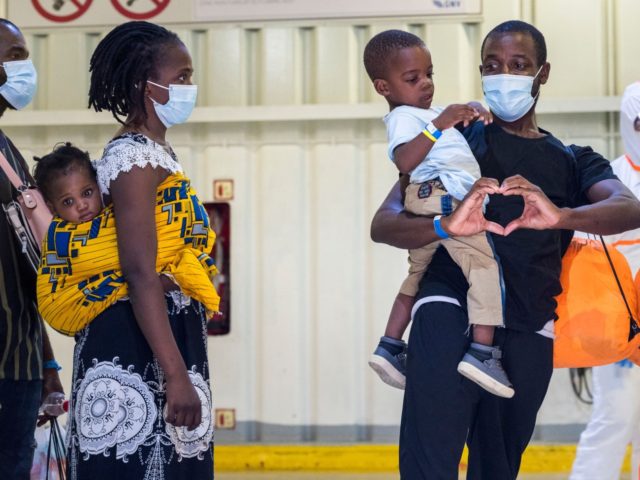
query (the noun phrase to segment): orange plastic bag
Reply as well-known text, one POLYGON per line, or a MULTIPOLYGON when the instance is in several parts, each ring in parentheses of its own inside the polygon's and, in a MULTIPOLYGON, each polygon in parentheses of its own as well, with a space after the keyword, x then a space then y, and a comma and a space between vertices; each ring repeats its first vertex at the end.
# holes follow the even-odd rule
POLYGON ((629 266, 624 256, 614 248, 607 247, 610 256, 632 315, 630 315, 601 242, 593 240, 574 238, 563 258, 560 281, 564 290, 557 298, 558 303, 557 312, 559 319, 555 322, 554 367, 558 368, 567 367, 575 368, 608 364, 625 359, 638 350, 640 343, 640 327, 635 319, 638 305, 637 293, 629 266))
MULTIPOLYGON (((632 353, 628 359, 640 366, 640 345, 638 349, 637 347, 632 353)), ((640 292, 640 269, 636 274, 634 281, 636 292, 640 292)), ((636 314, 636 318, 640 318, 640 315, 636 314)), ((640 301, 638 307, 640 309, 640 301)))

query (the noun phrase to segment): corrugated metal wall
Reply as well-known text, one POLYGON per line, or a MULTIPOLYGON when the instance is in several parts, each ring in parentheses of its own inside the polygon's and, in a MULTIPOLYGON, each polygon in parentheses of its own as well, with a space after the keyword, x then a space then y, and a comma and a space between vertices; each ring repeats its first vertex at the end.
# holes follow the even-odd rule
MULTIPOLYGON (((385 130, 380 119, 386 107, 375 94, 361 65, 362 48, 372 35, 387 28, 406 28, 424 37, 432 52, 436 74, 436 104, 481 97, 478 69, 480 43, 485 32, 500 21, 516 18, 534 22, 546 35, 552 68, 550 81, 542 90, 540 124, 565 140, 588 145, 612 157, 618 155, 616 97, 639 73, 640 44, 636 40, 640 4, 633 0, 485 0, 481 17, 463 17, 184 25, 173 28, 191 49, 200 90, 198 108, 189 124, 173 128, 168 136, 203 199, 212 200, 212 181, 217 178, 234 178, 236 191, 232 206, 232 322, 230 335, 210 339, 215 405, 235 408, 240 422, 237 430, 218 433, 222 441, 287 441, 310 440, 345 441, 394 440, 401 410, 401 393, 380 383, 365 363, 383 329, 388 312, 405 270, 404 252, 373 244, 369 238, 369 220, 397 176, 386 156, 385 130)), ((36 101, 27 111, 6 113, 0 124, 27 156, 46 153, 56 142, 69 140, 97 154, 116 129, 110 118, 86 111, 88 57, 105 31, 86 28, 25 32, 41 79, 36 101)), ((554 438, 586 419, 586 410, 571 397, 566 371, 559 371, 540 417, 541 438, 554 438)), ((65 366, 66 386, 71 372, 71 341, 54 335, 54 345, 65 366)))

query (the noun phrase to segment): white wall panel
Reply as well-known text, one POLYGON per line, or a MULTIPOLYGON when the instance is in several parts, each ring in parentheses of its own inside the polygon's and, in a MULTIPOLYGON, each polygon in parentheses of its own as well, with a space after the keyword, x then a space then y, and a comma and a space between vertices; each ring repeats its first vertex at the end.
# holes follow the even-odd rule
MULTIPOLYGON (((307 96, 312 102, 327 103, 349 103, 356 100, 352 94, 357 91, 357 87, 353 89, 352 79, 361 78, 364 68, 362 64, 362 55, 353 30, 342 26, 318 26, 313 37, 313 63, 304 63, 305 71, 310 69, 309 76, 314 74, 314 81, 310 86, 316 90, 307 96)), ((307 29, 307 37, 311 31, 307 29)))
POLYGON ((468 27, 462 24, 436 24, 427 26, 426 33, 426 42, 431 54, 434 67, 434 78, 435 86, 434 105, 446 105, 450 103, 463 103, 477 98, 475 88, 480 77, 478 66, 480 64, 477 52, 471 51, 469 39, 467 33, 468 27))
POLYGON ((621 94, 626 86, 631 83, 640 79, 640 65, 638 61, 640 58, 640 42, 633 40, 637 38, 638 32, 638 24, 637 19, 640 18, 640 2, 633 0, 618 0, 614 18, 612 23, 613 27, 613 45, 610 45, 610 53, 615 57, 616 75, 616 93, 621 94))
POLYGON ((205 105, 241 105, 245 103, 246 82, 244 80, 245 71, 246 53, 243 49, 245 40, 244 31, 239 28, 225 28, 208 30, 208 48, 202 54, 202 59, 196 68, 207 73, 203 83, 208 87, 203 89, 206 96, 202 99, 205 105))
POLYGON ((260 85, 258 103, 267 105, 280 104, 291 104, 296 103, 296 94, 299 87, 296 83, 295 66, 294 45, 296 30, 292 28, 274 28, 262 30, 259 40, 259 52, 261 69, 257 72, 257 77, 249 80, 256 81, 260 85))
POLYGON ((552 0, 536 0, 535 5, 535 24, 545 36, 547 44, 548 60, 551 64, 550 80, 544 87, 544 96, 581 96, 614 94, 608 91, 608 85, 607 40, 607 0, 564 0, 560 2, 552 0), (562 23, 558 24, 561 17, 562 23))
MULTIPOLYGON (((552 68, 550 81, 542 92, 541 108, 563 111, 539 116, 539 123, 565 141, 591 145, 613 159, 620 152, 615 109, 605 96, 620 94, 627 83, 640 77, 636 22, 640 9, 635 0, 486 0, 481 18, 397 18, 356 20, 182 25, 175 29, 192 51, 199 90, 199 101, 198 122, 172 128, 168 135, 202 199, 211 201, 213 179, 233 178, 236 193, 231 203, 232 231, 232 333, 210 339, 215 406, 236 409, 240 427, 234 432, 218 432, 223 441, 370 440, 395 441, 400 416, 402 393, 383 385, 368 368, 366 361, 384 330, 388 312, 406 271, 406 252, 370 242, 369 221, 398 176, 386 153, 386 134, 380 118, 387 110, 384 100, 375 93, 362 65, 362 49, 372 35, 390 28, 407 29, 424 37, 432 53, 436 75, 436 105, 481 97, 478 69, 480 42, 487 31, 501 21, 516 18, 534 21, 546 35, 552 68), (359 112, 353 120, 338 120, 349 112, 359 112), (218 117, 219 107, 234 107, 218 117), (264 106, 274 106, 279 118, 264 106), (325 110, 308 109, 321 104, 325 110)), ((46 153, 59 141, 69 140, 97 155, 118 126, 98 121, 69 126, 75 115, 85 115, 88 81, 88 58, 104 31, 82 28, 25 32, 42 82, 34 104, 24 112, 9 112, 0 122, 27 158, 46 153), (25 117, 31 124, 18 124, 25 117)), ((559 428, 585 422, 588 412, 571 398, 566 371, 556 374, 539 418, 540 426, 559 428)), ((70 385, 72 341, 54 334, 54 344, 65 365, 62 378, 70 385)))

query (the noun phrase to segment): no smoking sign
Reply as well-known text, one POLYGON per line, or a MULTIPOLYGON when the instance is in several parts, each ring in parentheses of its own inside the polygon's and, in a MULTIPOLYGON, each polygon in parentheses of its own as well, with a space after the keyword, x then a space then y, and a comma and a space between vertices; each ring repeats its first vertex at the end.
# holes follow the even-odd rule
POLYGON ((73 21, 83 15, 91 5, 93 0, 32 0, 32 3, 37 12, 42 16, 48 20, 61 23, 73 21))
POLYGON ((117 11, 128 18, 136 20, 146 20, 152 18, 162 12, 169 4, 171 0, 111 0, 111 2, 117 11))
MULTIPOLYGON (((92 4, 94 0, 30 0, 37 13, 47 20, 58 23, 72 22, 85 14, 92 4)), ((136 20, 149 20, 161 13, 170 4, 171 0, 111 0, 112 7, 121 15, 129 19, 136 20)))

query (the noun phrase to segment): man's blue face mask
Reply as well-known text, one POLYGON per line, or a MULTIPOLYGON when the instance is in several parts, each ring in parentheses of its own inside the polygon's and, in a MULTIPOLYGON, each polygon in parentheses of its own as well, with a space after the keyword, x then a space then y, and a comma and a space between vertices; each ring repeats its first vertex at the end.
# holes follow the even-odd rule
POLYGON ((36 91, 37 83, 37 73, 31 60, 25 60, 4 62, 1 66, 5 71, 7 79, 5 83, 0 86, 0 95, 14 108, 18 110, 27 106, 31 101, 36 91))
POLYGON ((539 94, 539 89, 536 97, 532 97, 531 93, 534 81, 542 69, 542 66, 534 76, 522 75, 503 74, 482 76, 482 83, 485 100, 493 113, 501 119, 507 122, 512 122, 521 118, 530 110, 539 94))

